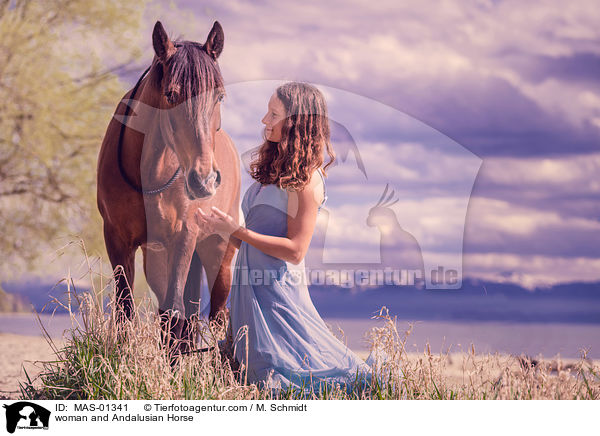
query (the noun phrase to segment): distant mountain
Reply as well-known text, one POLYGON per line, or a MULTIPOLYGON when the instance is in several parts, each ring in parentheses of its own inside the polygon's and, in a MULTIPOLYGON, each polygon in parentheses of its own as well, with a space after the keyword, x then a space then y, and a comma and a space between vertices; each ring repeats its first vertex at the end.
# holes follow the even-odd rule
POLYGON ((0 313, 31 312, 31 306, 26 299, 14 294, 6 293, 0 286, 0 313))
POLYGON ((600 323, 600 282, 590 283, 571 283, 557 285, 548 289, 537 289, 531 291, 515 284, 487 282, 465 278, 461 289, 453 290, 422 290, 407 286, 385 286, 359 292, 353 292, 348 289, 328 286, 310 286, 311 297, 317 308, 324 317, 355 318, 363 318, 377 313, 382 306, 386 306, 391 314, 407 320, 483 321, 544 322, 587 323, 600 323))
MULTIPOLYGON (((365 318, 377 313, 382 306, 386 306, 391 314, 405 320, 482 321, 578 323, 583 324, 600 324, 600 282, 559 284, 548 289, 536 289, 532 291, 515 284, 489 282, 464 278, 462 288, 455 290, 422 290, 409 286, 384 286, 360 291, 336 286, 310 285, 311 297, 321 316, 329 318, 365 318)), ((51 303, 52 295, 67 305, 67 286, 63 283, 52 289, 54 285, 37 279, 24 282, 2 283, 2 287, 8 292, 30 301, 38 312, 51 312, 57 306, 51 303)), ((57 312, 66 312, 59 305, 57 312)), ((71 301, 75 311, 77 302, 71 301)), ((77 289, 78 294, 88 289, 77 289)))
MULTIPOLYGON (((64 282, 57 285, 37 278, 19 282, 1 282, 1 286, 8 294, 28 303, 27 304, 28 309, 32 304, 38 313, 52 313, 54 310, 57 313, 64 313, 68 312, 65 308, 53 302, 54 297, 67 307, 69 298, 67 285, 64 282)), ((74 312, 78 311, 78 305, 75 298, 71 298, 71 305, 74 312)), ((89 289, 81 289, 77 288, 77 293, 87 292, 89 289)))

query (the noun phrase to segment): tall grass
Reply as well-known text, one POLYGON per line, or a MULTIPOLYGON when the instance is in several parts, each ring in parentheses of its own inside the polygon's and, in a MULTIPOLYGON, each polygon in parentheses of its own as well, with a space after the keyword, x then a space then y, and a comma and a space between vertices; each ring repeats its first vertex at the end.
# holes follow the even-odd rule
MULTIPOLYGON (((421 354, 407 353, 405 347, 413 327, 403 332, 398 331, 396 321, 384 310, 378 315, 384 326, 369 331, 371 346, 383 351, 381 359, 375 367, 375 382, 367 390, 359 384, 351 390, 333 386, 317 392, 295 389, 277 393, 246 382, 243 362, 240 366, 232 357, 232 347, 246 336, 240 331, 235 339, 227 336, 227 326, 197 321, 194 328, 208 350, 183 356, 172 366, 169 359, 169 351, 162 345, 160 321, 148 304, 139 304, 132 319, 119 326, 116 321, 117 311, 114 302, 115 281, 107 278, 105 287, 95 288, 96 280, 91 280, 91 292, 78 294, 69 275, 65 280, 69 286, 68 304, 61 303, 71 314, 73 327, 65 333, 64 346, 57 347, 48 334, 47 339, 53 349, 56 359, 42 363, 42 372, 34 380, 27 374, 27 382, 21 384, 21 396, 25 399, 282 399, 306 398, 311 399, 600 399, 600 367, 586 358, 585 352, 576 363, 566 364, 559 359, 553 361, 495 354, 476 354, 473 345, 469 352, 458 355, 447 352, 432 353, 428 344, 421 354), (81 322, 70 307, 75 300, 80 309, 81 322), (104 295, 111 295, 106 304, 104 295)), ((89 268, 90 279, 97 274, 89 268)))

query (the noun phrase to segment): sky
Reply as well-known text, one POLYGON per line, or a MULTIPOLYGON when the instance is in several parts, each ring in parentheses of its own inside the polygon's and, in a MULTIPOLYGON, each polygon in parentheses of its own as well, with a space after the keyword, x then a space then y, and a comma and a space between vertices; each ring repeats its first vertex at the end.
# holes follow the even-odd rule
MULTIPOLYGON (((388 242, 387 254, 394 259, 394 236, 407 231, 419 242, 425 266, 453 268, 466 277, 519 284, 529 288, 567 282, 600 280, 600 65, 600 8, 591 1, 555 1, 367 2, 334 0, 325 2, 257 1, 205 1, 177 0, 169 7, 156 4, 146 10, 139 43, 145 53, 140 62, 140 73, 152 59, 151 38, 153 24, 160 18, 170 36, 203 42, 216 19, 225 31, 225 47, 218 61, 229 93, 223 106, 223 125, 242 155, 261 143, 262 123, 269 96, 277 85, 293 79, 316 84, 326 97, 330 111, 333 145, 340 158, 328 175, 326 212, 319 215, 319 228, 325 232, 323 263, 380 263, 379 243, 388 242), (387 185, 393 190, 395 224, 368 226, 365 222, 387 185)), ((245 174, 242 194, 252 181, 245 174)))

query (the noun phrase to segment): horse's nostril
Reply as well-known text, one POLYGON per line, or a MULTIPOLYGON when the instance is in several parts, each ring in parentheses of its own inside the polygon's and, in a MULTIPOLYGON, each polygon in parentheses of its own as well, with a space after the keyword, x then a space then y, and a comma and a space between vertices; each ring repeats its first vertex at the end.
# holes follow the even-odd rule
POLYGON ((219 170, 218 171, 217 169, 216 174, 215 186, 219 186, 221 182, 221 174, 219 170))
POLYGON ((190 173, 189 178, 189 183, 192 188, 195 189, 202 186, 202 184, 198 172, 194 170, 193 169, 190 173))

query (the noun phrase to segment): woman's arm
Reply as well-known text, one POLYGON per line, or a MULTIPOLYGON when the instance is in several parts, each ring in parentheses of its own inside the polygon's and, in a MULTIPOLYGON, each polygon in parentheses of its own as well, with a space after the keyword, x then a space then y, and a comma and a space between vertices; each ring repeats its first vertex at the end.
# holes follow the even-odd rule
POLYGON ((320 177, 315 177, 316 171, 306 187, 301 191, 288 192, 288 206, 287 233, 286 237, 281 237, 261 234, 238 225, 230 216, 216 208, 212 208, 216 216, 210 216, 199 210, 198 216, 199 224, 204 223, 211 231, 218 230, 229 233, 233 240, 244 241, 265 253, 272 256, 298 265, 304 258, 308 249, 315 228, 318 208, 323 198, 322 189, 318 189, 320 185, 320 177))
POLYGON ((319 180, 318 175, 312 178, 308 185, 302 191, 288 192, 288 208, 287 231, 286 237, 273 236, 261 234, 243 227, 238 228, 232 235, 244 241, 265 253, 272 256, 298 265, 304 258, 308 249, 315 228, 319 203, 314 193, 319 180))
POLYGON ((232 235, 230 235, 230 241, 234 246, 235 248, 239 249, 242 241, 238 238, 232 235))

